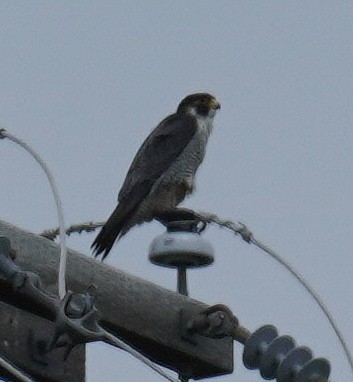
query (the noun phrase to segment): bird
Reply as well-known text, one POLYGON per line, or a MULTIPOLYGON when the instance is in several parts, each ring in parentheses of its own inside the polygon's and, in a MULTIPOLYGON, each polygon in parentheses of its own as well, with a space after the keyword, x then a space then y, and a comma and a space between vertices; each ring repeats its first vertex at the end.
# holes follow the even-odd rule
POLYGON ((135 155, 118 195, 118 203, 115 209, 99 232, 91 246, 96 257, 102 254, 102 261, 106 258, 115 243, 133 227, 154 219, 166 225, 171 221, 195 219, 198 215, 191 210, 177 207, 184 199, 192 193, 195 187, 195 174, 205 156, 206 145, 213 128, 213 121, 216 113, 220 108, 220 104, 214 96, 208 93, 195 93, 187 96, 181 100, 175 113, 168 116, 160 122, 157 126, 147 137, 135 155))

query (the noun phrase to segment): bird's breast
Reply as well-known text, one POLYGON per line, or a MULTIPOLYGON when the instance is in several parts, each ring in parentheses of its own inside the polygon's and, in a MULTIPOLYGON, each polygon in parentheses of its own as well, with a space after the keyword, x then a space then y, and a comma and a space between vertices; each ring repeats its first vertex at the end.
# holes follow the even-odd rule
POLYGON ((151 193, 155 192, 159 188, 168 186, 168 189, 173 189, 174 186, 176 192, 180 191, 178 187, 186 187, 186 193, 191 193, 194 185, 194 176, 199 166, 204 158, 207 141, 212 129, 212 123, 207 123, 202 121, 198 121, 198 129, 188 144, 176 160, 158 180, 155 184, 151 191, 151 193))
POLYGON ((152 219, 153 215, 156 210, 161 210, 176 206, 183 201, 186 195, 191 193, 194 187, 194 179, 196 171, 204 158, 207 141, 212 129, 212 120, 208 123, 202 121, 198 121, 198 127, 196 132, 185 148, 179 156, 154 184, 149 194, 141 204, 137 212, 137 219, 142 216, 144 221, 152 219))

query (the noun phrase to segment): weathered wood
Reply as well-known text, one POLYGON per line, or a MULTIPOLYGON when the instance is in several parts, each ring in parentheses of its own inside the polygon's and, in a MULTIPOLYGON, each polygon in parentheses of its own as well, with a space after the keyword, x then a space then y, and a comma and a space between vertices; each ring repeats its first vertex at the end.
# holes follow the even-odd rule
MULTIPOLYGON (((26 372, 38 381, 45 382, 65 382, 70 381, 81 382, 85 382, 85 345, 77 346, 66 360, 63 359, 64 349, 59 348, 43 356, 38 352, 41 349, 36 346, 41 343, 37 341, 49 337, 53 332, 53 323, 7 304, 0 302, 0 354, 8 360, 15 366, 26 372)), ((6 380, 17 381, 6 372, 0 369, 0 376, 6 377, 6 380)))
MULTIPOLYGON (((181 338, 180 333, 179 317, 181 309, 190 313, 197 312, 205 308, 205 304, 168 290, 149 282, 126 273, 71 250, 68 259, 68 272, 67 276, 69 288, 76 292, 84 292, 92 284, 97 285, 97 294, 96 305, 102 314, 102 325, 125 340, 155 362, 186 375, 193 379, 197 379, 230 373, 233 371, 233 343, 231 339, 211 339, 197 336, 197 343, 193 344, 181 338)), ((37 235, 23 231, 4 222, 0 221, 0 235, 4 235, 10 239, 12 247, 17 253, 16 262, 25 270, 29 270, 38 274, 46 286, 53 290, 56 284, 59 255, 59 245, 37 235)))

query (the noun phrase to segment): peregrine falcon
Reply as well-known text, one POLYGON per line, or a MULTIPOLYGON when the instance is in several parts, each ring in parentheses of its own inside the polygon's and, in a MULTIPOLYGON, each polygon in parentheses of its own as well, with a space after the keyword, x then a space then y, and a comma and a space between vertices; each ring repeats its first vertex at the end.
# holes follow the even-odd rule
POLYGON ((119 193, 117 206, 93 242, 92 247, 96 257, 103 253, 102 260, 107 256, 116 240, 118 240, 130 230, 133 226, 156 219, 165 224, 169 221, 195 218, 195 213, 189 209, 175 208, 188 195, 192 193, 194 186, 195 174, 204 157, 207 142, 213 127, 213 119, 220 105, 214 96, 207 93, 198 93, 186 96, 180 103, 175 113, 165 118, 148 136, 138 151, 129 169, 122 187, 119 193))

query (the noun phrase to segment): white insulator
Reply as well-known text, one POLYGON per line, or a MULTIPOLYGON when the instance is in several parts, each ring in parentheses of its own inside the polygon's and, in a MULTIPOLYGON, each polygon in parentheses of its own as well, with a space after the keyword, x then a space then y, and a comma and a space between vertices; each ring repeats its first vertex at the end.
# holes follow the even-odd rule
POLYGON ((188 268, 191 267, 197 267, 209 265, 214 261, 214 250, 210 242, 203 238, 200 234, 192 232, 170 232, 166 231, 166 232, 156 237, 152 242, 149 249, 149 258, 152 263, 162 266, 169 267, 178 267, 183 266, 188 268))

